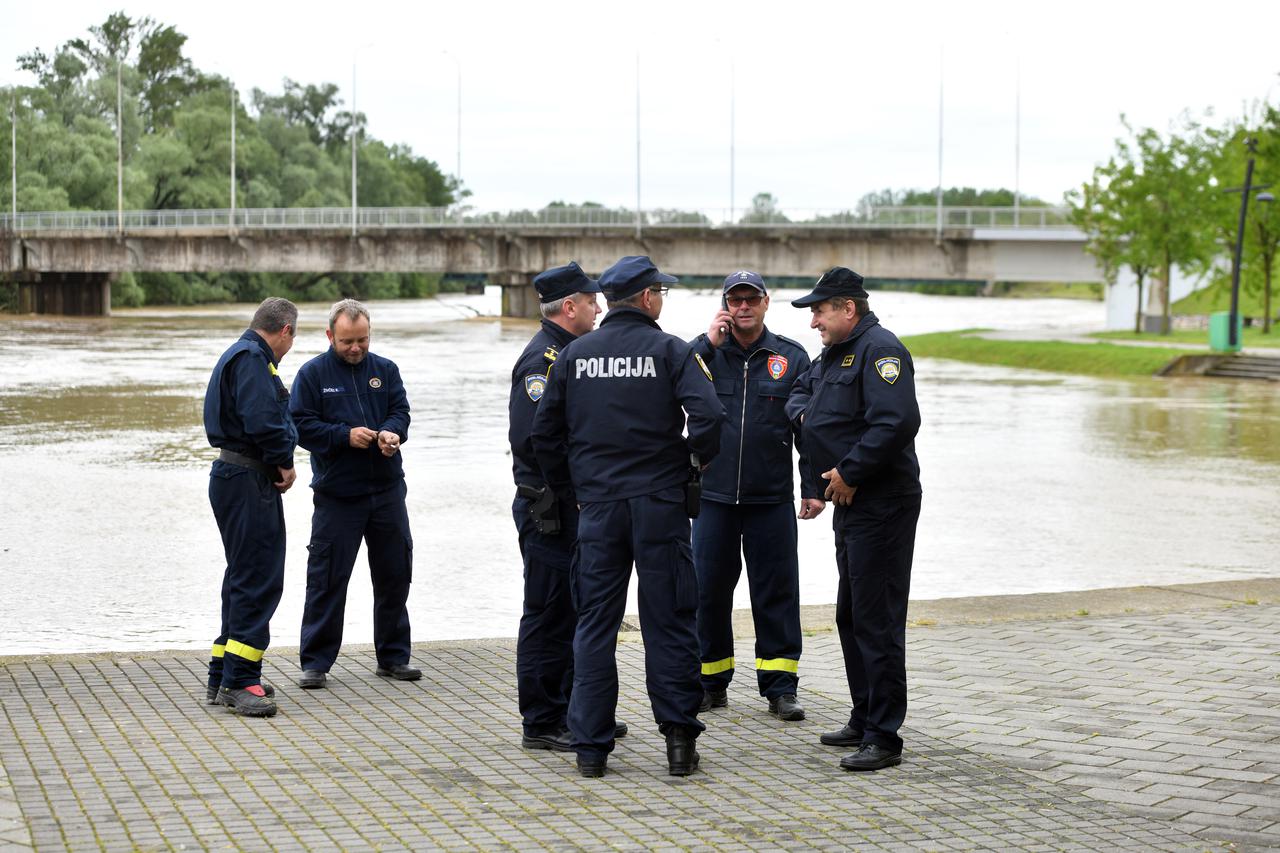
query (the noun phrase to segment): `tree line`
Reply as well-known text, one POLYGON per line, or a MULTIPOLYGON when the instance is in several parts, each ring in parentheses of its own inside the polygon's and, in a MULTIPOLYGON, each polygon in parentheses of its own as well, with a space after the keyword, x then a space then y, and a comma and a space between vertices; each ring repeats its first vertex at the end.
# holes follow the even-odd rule
MULTIPOLYGON (((235 178, 237 207, 331 207, 351 204, 351 133, 358 134, 359 201, 364 206, 447 206, 467 195, 456 176, 444 174, 436 163, 403 146, 364 135, 365 114, 346 110, 335 83, 305 84, 285 78, 280 92, 238 92, 224 76, 197 69, 183 51, 188 36, 150 18, 131 18, 120 11, 48 53, 38 47, 18 58, 18 67, 34 75, 38 84, 3 93, 7 107, 16 100, 17 148, 17 203, 19 210, 115 210, 117 202, 117 128, 121 134, 124 209, 229 208, 232 113, 235 109, 235 178)), ((436 292, 440 276, 417 274, 170 274, 125 274, 112 286, 114 305, 181 304, 221 301, 258 301, 269 294, 304 300, 420 296, 436 292)), ((0 155, 6 200, 13 166, 7 144, 0 155)))
POLYGON ((1169 280, 1175 268, 1202 279, 1208 286, 1193 296, 1198 312, 1228 309, 1233 259, 1235 254, 1244 177, 1249 156, 1256 160, 1242 249, 1240 310, 1247 320, 1261 317, 1264 332, 1269 332, 1276 315, 1272 290, 1273 271, 1280 244, 1280 213, 1255 192, 1280 179, 1280 110, 1267 103, 1251 108, 1245 116, 1214 124, 1210 115, 1198 120, 1184 113, 1165 131, 1133 127, 1125 120, 1126 135, 1116 141, 1114 154, 1078 189, 1067 194, 1072 221, 1088 234, 1088 250, 1097 258, 1112 283, 1124 267, 1132 271, 1140 291, 1134 331, 1142 331, 1142 289, 1147 283, 1163 313, 1163 329, 1170 329, 1169 280))

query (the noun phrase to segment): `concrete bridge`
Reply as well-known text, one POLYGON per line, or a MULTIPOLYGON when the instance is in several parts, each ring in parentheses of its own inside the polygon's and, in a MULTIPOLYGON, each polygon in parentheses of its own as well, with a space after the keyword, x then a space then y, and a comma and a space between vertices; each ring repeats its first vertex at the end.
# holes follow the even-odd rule
POLYGON ((625 254, 650 254, 661 268, 681 276, 721 276, 745 266, 770 277, 816 277, 833 265, 850 266, 870 278, 953 281, 1102 281, 1101 270, 1084 250, 1085 236, 1067 222, 1064 208, 958 208, 900 207, 786 218, 779 214, 720 223, 699 212, 645 211, 638 219, 633 211, 586 208, 550 208, 535 212, 480 214, 443 208, 277 209, 96 212, 23 213, 0 217, 0 278, 19 282, 19 309, 25 313, 109 314, 111 279, 122 272, 420 272, 481 274, 503 287, 503 314, 526 317, 537 312, 530 281, 539 271, 574 258, 595 274, 625 254))

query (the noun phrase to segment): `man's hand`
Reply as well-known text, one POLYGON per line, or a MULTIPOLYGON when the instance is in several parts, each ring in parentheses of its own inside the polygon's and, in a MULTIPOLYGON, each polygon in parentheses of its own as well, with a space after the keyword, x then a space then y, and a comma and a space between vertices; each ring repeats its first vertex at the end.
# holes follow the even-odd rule
POLYGON ((399 451, 400 439, 399 435, 388 430, 382 430, 377 435, 378 445, 379 449, 383 456, 389 458, 393 456, 399 451))
POLYGON ((296 480, 296 468, 286 468, 277 467, 282 479, 274 484, 278 491, 282 493, 287 492, 296 480))
POLYGON ((352 448, 361 449, 367 449, 377 437, 377 433, 373 430, 366 427, 355 427, 350 430, 349 439, 349 443, 352 448))
POLYGON ((823 479, 829 481, 824 493, 824 497, 839 506, 847 506, 851 504, 857 487, 846 484, 837 469, 833 468, 821 475, 823 479))
POLYGON ((716 314, 708 330, 707 335, 709 341, 713 347, 719 347, 724 343, 727 337, 728 330, 733 327, 733 317, 728 310, 722 308, 716 314))
POLYGON ((801 507, 798 518, 803 520, 815 518, 821 514, 825 508, 825 501, 820 499, 808 498, 803 498, 801 502, 801 507))

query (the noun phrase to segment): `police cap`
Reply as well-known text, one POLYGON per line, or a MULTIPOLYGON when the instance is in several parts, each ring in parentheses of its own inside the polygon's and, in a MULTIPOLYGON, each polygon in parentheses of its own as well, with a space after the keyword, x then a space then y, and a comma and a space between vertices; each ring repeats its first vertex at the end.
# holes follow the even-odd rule
POLYGON ((607 300, 615 301, 629 297, 654 284, 674 283, 679 280, 674 276, 660 272, 648 256, 625 256, 602 273, 599 282, 607 300))
POLYGON ((726 277, 723 284, 723 292, 727 293, 735 287, 744 285, 752 287, 762 294, 766 294, 767 292, 764 280, 758 273, 748 270, 741 270, 726 277))
POLYGON ((532 281, 542 303, 549 303, 577 293, 597 293, 602 291, 597 281, 588 277, 576 262, 571 261, 565 265, 551 268, 537 275, 532 281))
POLYGON ((843 267, 833 267, 821 276, 812 292, 792 301, 794 307, 807 307, 835 297, 868 299, 869 295, 863 286, 863 277, 855 272, 843 267))

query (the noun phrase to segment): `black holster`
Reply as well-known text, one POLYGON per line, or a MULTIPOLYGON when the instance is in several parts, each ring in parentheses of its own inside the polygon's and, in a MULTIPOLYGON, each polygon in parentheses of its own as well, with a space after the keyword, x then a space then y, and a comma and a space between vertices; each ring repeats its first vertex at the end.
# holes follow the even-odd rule
POLYGON ((700 460, 696 453, 691 453, 688 477, 684 487, 685 495, 686 512, 689 518, 693 519, 699 517, 702 491, 702 474, 700 460))
POLYGON ((547 486, 536 487, 518 483, 517 487, 518 495, 532 502, 528 510, 538 532, 544 535, 557 535, 560 531, 560 522, 558 502, 555 493, 547 486))

